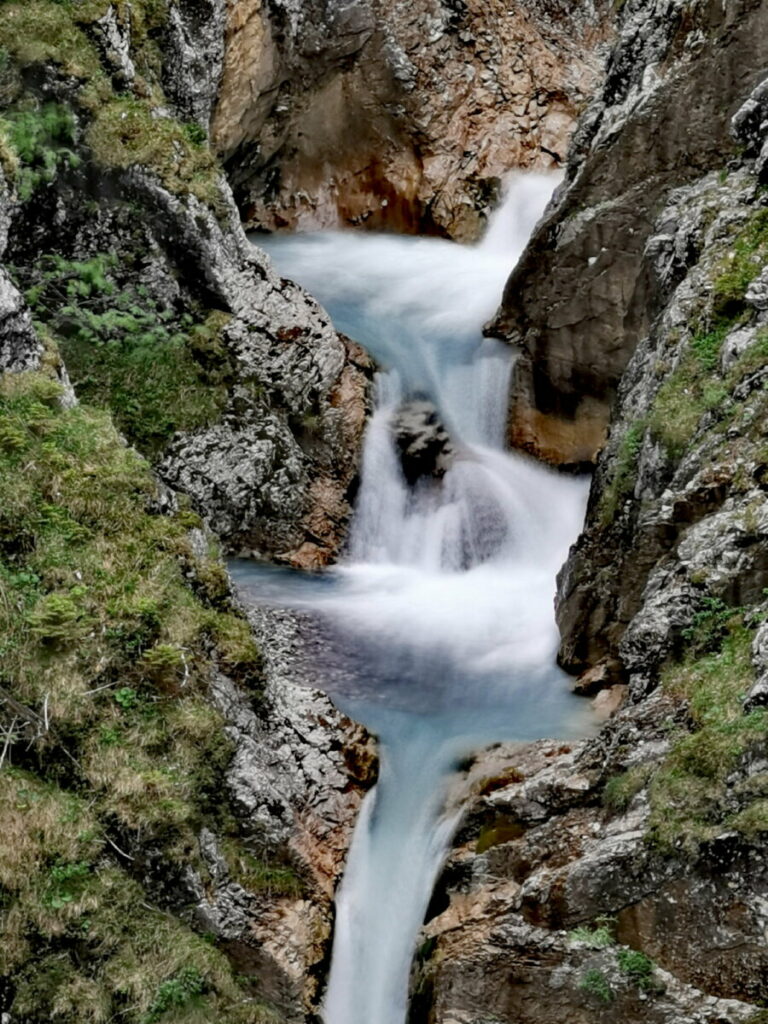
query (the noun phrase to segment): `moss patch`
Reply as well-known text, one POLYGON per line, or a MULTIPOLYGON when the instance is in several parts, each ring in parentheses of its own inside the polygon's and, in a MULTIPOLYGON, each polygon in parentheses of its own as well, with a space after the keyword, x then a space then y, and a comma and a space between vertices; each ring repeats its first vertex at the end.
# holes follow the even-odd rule
POLYGON ((225 957, 180 921, 158 909, 113 844, 134 854, 151 846, 169 874, 197 860, 197 834, 203 822, 225 835, 236 850, 241 842, 225 801, 222 774, 231 755, 219 717, 205 697, 214 663, 244 681, 259 677, 259 655, 244 620, 234 613, 209 566, 215 558, 193 555, 188 538, 190 514, 154 515, 147 510, 156 488, 146 462, 120 439, 107 413, 82 406, 62 409, 59 385, 41 374, 6 375, 0 384, 0 679, 4 699, 0 810, 6 852, 0 865, 0 901, 3 905, 0 972, 15 995, 10 1011, 21 1019, 106 1022, 117 1016, 131 1024, 161 1019, 254 1021, 271 1019, 268 1011, 234 977, 225 957))
POLYGON ((610 524, 627 499, 631 497, 636 482, 638 460, 646 427, 644 420, 636 420, 628 428, 621 440, 614 463, 613 475, 603 492, 600 505, 600 520, 603 527, 610 524))
POLYGON ((193 125, 186 127, 171 117, 162 116, 146 101, 130 97, 116 97, 100 106, 86 132, 86 141, 97 164, 106 169, 125 169, 135 166, 148 167, 155 171, 168 190, 178 194, 192 194, 216 210, 222 204, 216 159, 193 125))
POLYGON ((732 324, 722 324, 716 330, 699 332, 692 337, 687 350, 679 365, 661 387, 654 402, 648 422, 652 435, 666 447, 670 455, 679 458, 685 451, 706 413, 722 408, 729 397, 729 391, 723 380, 714 373, 722 344, 732 324))
POLYGON ((768 735, 768 712, 760 710, 744 715, 742 700, 753 678, 750 651, 753 632, 737 621, 732 623, 719 651, 698 656, 692 654, 681 664, 669 667, 661 681, 667 693, 686 701, 690 711, 692 730, 677 736, 670 752, 651 780, 649 790, 651 809, 649 838, 665 850, 695 850, 701 842, 711 839, 726 828, 735 828, 750 836, 764 829, 762 797, 768 796, 765 780, 754 778, 744 786, 732 785, 727 781, 748 753, 764 749, 768 735))
POLYGON ((43 323, 57 340, 79 399, 111 410, 120 429, 145 455, 156 455, 175 432, 195 430, 213 423, 224 409, 232 366, 219 334, 229 318, 221 311, 200 311, 198 322, 192 313, 168 308, 151 297, 146 288, 134 283, 140 268, 118 264, 116 257, 98 253, 87 261, 73 262, 54 255, 41 258, 36 267, 22 273, 27 286, 25 295, 37 321, 43 323))

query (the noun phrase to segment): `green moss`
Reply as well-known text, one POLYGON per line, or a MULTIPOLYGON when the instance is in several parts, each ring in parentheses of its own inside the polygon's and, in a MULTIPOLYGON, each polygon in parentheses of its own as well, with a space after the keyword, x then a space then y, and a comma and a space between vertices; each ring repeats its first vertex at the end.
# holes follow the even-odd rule
MULTIPOLYGON (((161 87, 162 61, 155 37, 167 18, 167 0, 117 1, 114 5, 118 18, 130 26, 131 55, 139 72, 134 95, 116 95, 111 79, 85 29, 111 7, 107 0, 27 0, 0 4, 0 48, 17 67, 50 63, 80 82, 72 100, 79 119, 88 120, 84 138, 93 161, 103 170, 126 169, 140 164, 155 173, 169 190, 180 195, 194 195, 221 215, 227 208, 220 190, 217 160, 206 143, 206 130, 197 124, 184 124, 159 112, 166 106, 161 87)), ((15 172, 14 147, 6 127, 1 128, 0 161, 8 174, 15 172)), ((51 181, 57 168, 50 157, 36 168, 36 173, 51 181)), ((58 162, 78 160, 76 155, 58 147, 58 162)), ((30 198, 29 181, 24 178, 22 199, 30 198)))
POLYGON ((149 102, 131 97, 115 97, 97 110, 86 134, 86 139, 96 163, 103 168, 125 169, 139 165, 153 169, 167 188, 177 194, 192 194, 216 210, 222 204, 216 160, 209 149, 190 139, 189 131, 176 120, 156 113, 149 102))
POLYGON ((603 804, 612 811, 623 812, 628 808, 634 798, 644 787, 648 780, 651 769, 646 765, 638 765, 631 768, 625 772, 614 776, 606 782, 602 796, 603 804))
MULTIPOLYGON (((48 722, 46 734, 31 749, 22 731, 7 752, 0 775, 0 810, 6 854, 0 860, 0 974, 17 994, 11 1011, 23 1019, 108 1022, 117 1014, 130 1024, 152 1020, 248 1022, 271 1019, 271 1012, 241 988, 224 956, 177 919, 148 909, 148 895, 115 860, 109 831, 153 845, 168 870, 194 860, 199 829, 204 822, 224 833, 233 828, 223 797, 223 774, 231 756, 221 720, 205 698, 218 642, 241 676, 258 669, 258 655, 244 620, 227 609, 223 592, 213 608, 193 585, 197 560, 188 545, 186 515, 154 516, 145 509, 156 488, 146 463, 122 441, 106 413, 83 406, 65 410, 59 403, 61 387, 41 374, 6 375, 0 388, 0 546, 0 685, 21 705, 48 722), (238 652, 252 660, 235 665, 238 652)), ((263 862, 259 891, 296 893, 300 886, 289 865, 271 859, 263 862)), ((228 843, 239 850, 235 831, 228 843)))
POLYGON ((714 374, 723 341, 732 324, 721 324, 716 330, 696 333, 689 343, 688 350, 679 365, 659 390, 647 422, 654 438, 662 442, 673 457, 680 457, 687 448, 705 413, 722 408, 729 398, 729 391, 722 379, 714 374))
POLYGON ((97 254, 85 261, 72 262, 55 255, 42 257, 37 266, 25 272, 26 297, 36 317, 57 339, 79 399, 111 410, 120 429, 144 454, 157 455, 176 431, 200 429, 216 420, 225 405, 231 360, 219 336, 229 317, 215 310, 196 324, 192 315, 165 308, 129 279, 131 269, 107 254, 97 254))
MULTIPOLYGON (((0 44, 13 60, 22 66, 43 63, 49 63, 59 66, 65 74, 90 82, 106 82, 105 76, 95 48, 73 16, 72 5, 44 0, 23 0, 23 2, 0 3, 0 44)), ((108 5, 105 1, 98 6, 102 14, 108 5)), ((94 6, 87 4, 88 10, 94 6)))
POLYGON ((759 273, 768 260, 768 209, 762 209, 753 214, 738 233, 728 254, 721 265, 719 273, 714 282, 712 302, 713 313, 716 321, 731 321, 742 314, 746 308, 745 295, 749 285, 759 273))
POLYGON ((621 440, 613 466, 613 476, 603 492, 600 507, 600 521, 603 526, 609 525, 625 502, 633 492, 637 475, 637 464, 646 427, 644 420, 636 420, 627 430, 621 440))
POLYGON ((250 892, 265 893, 271 896, 285 896, 291 899, 297 899, 304 895, 305 889, 304 883, 290 863, 265 853, 257 854, 246 849, 239 843, 229 841, 224 843, 223 849, 232 877, 250 892))
POLYGON ((762 809, 756 800, 765 793, 745 790, 740 794, 742 806, 735 810, 727 798, 735 796, 727 781, 747 752, 764 744, 768 735, 768 713, 762 710, 744 714, 742 700, 753 678, 751 659, 752 632, 742 625, 731 623, 729 633, 719 651, 701 656, 691 655, 683 662, 668 669, 661 680, 668 694, 687 701, 692 721, 692 731, 678 734, 670 752, 650 782, 649 791, 651 810, 649 838, 664 850, 695 850, 700 843, 715 836, 725 828, 737 828, 748 834, 762 830, 762 809))

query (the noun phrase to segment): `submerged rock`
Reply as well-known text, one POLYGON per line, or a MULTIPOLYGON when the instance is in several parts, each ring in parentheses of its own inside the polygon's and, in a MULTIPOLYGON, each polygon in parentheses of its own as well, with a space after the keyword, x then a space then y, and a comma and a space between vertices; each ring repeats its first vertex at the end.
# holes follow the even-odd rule
POLYGON ((391 424, 405 478, 411 486, 423 477, 442 478, 454 461, 454 450, 447 431, 439 418, 438 410, 431 402, 423 400, 413 400, 402 405, 395 414, 391 424))

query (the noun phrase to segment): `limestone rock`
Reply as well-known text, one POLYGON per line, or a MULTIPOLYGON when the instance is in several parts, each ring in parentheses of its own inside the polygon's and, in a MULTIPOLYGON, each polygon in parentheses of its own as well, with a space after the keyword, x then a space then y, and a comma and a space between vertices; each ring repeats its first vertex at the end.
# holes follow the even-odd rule
POLYGON ((600 69, 599 53, 611 31, 610 3, 601 0, 575 5, 529 2, 512 9, 500 0, 468 0, 457 3, 423 0, 408 4, 386 0, 358 0, 340 5, 318 0, 266 4, 260 0, 233 0, 229 7, 224 75, 214 123, 214 138, 228 166, 239 203, 251 225, 269 229, 288 227, 304 230, 353 224, 379 229, 446 234, 465 241, 478 236, 505 172, 516 167, 553 168, 563 163, 576 112, 585 101, 600 69))
MULTIPOLYGON (((609 58, 605 81, 575 133, 565 182, 553 209, 545 216, 508 283, 501 308, 487 330, 522 347, 513 378, 509 442, 554 463, 575 464, 594 460, 605 439, 609 414, 622 373, 649 326, 649 281, 642 257, 670 191, 725 163, 731 148, 731 115, 762 79, 768 59, 768 12, 764 5, 747 0, 722 5, 632 0, 621 7, 618 40, 609 58)), ((746 113, 742 131, 752 132, 751 123, 763 115, 746 113)))
POLYGON ((4 269, 0 267, 0 372, 29 370, 37 367, 42 351, 42 345, 33 327, 31 315, 22 297, 4 269))

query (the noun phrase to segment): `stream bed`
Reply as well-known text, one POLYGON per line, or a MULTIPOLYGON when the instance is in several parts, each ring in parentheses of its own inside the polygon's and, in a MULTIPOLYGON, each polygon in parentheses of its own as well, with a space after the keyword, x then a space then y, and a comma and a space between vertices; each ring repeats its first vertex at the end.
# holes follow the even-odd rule
POLYGON ((367 347, 378 363, 376 408, 366 434, 361 485, 346 553, 338 565, 319 575, 271 569, 243 560, 231 562, 231 573, 247 600, 311 612, 323 630, 323 656, 317 664, 317 683, 347 715, 364 725, 380 739, 380 780, 363 804, 339 893, 331 971, 323 1009, 325 1024, 402 1024, 406 1020, 408 979, 416 938, 460 812, 447 799, 452 775, 465 756, 492 742, 582 736, 593 728, 589 705, 571 694, 567 677, 555 665, 558 637, 553 612, 555 577, 580 529, 584 515, 589 480, 556 473, 503 446, 513 351, 499 342, 482 338, 481 325, 493 315, 506 281, 555 185, 550 175, 514 176, 481 244, 470 247, 434 239, 333 232, 270 239, 266 247, 280 273, 300 283, 326 307, 337 328, 367 347), (434 403, 451 439, 454 458, 442 479, 406 483, 392 434, 391 421, 402 402, 416 398, 434 403))

